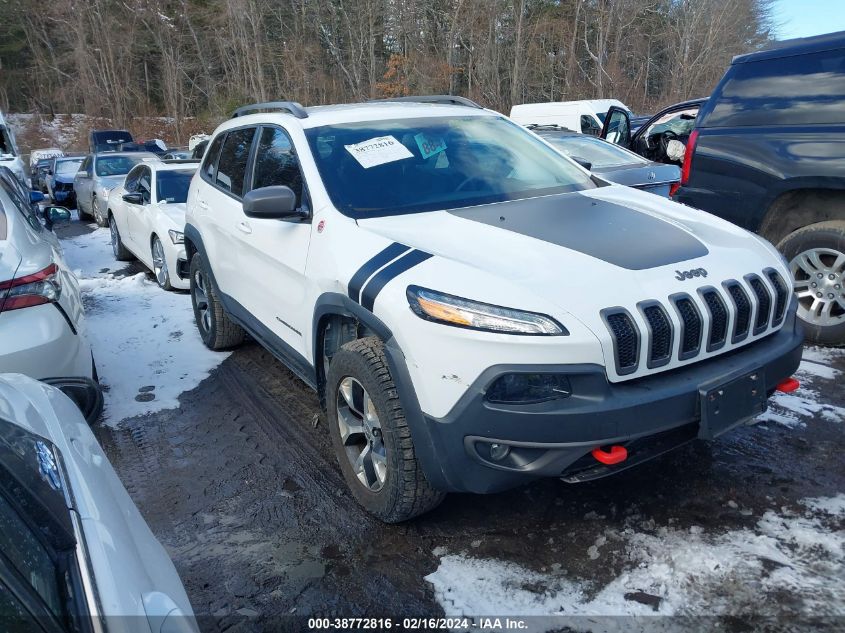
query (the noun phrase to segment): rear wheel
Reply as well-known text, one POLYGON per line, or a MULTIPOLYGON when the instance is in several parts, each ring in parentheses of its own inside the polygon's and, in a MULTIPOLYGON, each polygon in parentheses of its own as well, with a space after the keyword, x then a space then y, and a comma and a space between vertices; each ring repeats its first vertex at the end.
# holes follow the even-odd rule
POLYGON ((95 196, 93 196, 92 201, 92 210, 94 218, 99 227, 106 227, 108 224, 108 219, 103 214, 100 208, 100 203, 99 199, 95 196))
POLYGON ((219 294, 206 262, 201 254, 195 253, 191 259, 190 270, 190 291, 193 309, 198 330, 205 345, 211 350, 222 350, 232 348, 242 343, 244 336, 244 330, 227 316, 219 299, 219 294))
POLYGON ((163 244, 158 237, 154 235, 151 247, 151 251, 153 266, 153 271, 157 282, 160 287, 165 290, 172 290, 163 244))
POLYGON ((128 261, 132 259, 132 255, 127 248, 123 245, 116 222, 113 216, 109 216, 108 220, 111 238, 111 243, 114 256, 119 261, 128 261))
POLYGON ((403 408, 389 370, 381 341, 374 336, 345 343, 332 357, 327 377, 326 401, 330 432, 342 473, 354 497, 369 512, 387 523, 401 522, 432 510, 443 500, 445 494, 431 488, 415 455, 414 445, 403 408))
POLYGON ((795 292, 799 302, 798 315, 805 324, 807 340, 824 345, 837 346, 845 345, 845 221, 827 221, 807 226, 790 234, 779 243, 778 247, 787 260, 793 277, 795 292))

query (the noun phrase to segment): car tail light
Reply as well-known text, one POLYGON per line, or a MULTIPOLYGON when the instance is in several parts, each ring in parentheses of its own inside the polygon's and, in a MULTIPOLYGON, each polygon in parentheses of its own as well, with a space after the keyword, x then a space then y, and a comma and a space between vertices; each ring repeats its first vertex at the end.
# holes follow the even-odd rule
POLYGON ((42 270, 35 273, 0 283, 0 294, 7 290, 5 301, 0 304, 0 310, 7 311, 50 303, 58 301, 61 291, 59 276, 59 270, 56 264, 52 264, 42 270))
POLYGON ((683 187, 688 184, 692 159, 695 149, 699 132, 698 129, 694 129, 689 136, 685 151, 681 174, 681 179, 680 183, 683 187))

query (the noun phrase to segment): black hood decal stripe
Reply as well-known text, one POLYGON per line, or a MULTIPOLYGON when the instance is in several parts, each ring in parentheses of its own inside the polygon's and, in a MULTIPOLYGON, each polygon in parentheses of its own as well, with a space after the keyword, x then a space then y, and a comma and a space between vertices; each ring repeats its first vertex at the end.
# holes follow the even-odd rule
POLYGON ((558 245, 630 270, 640 270, 672 264, 705 256, 709 253, 705 245, 694 236, 672 223, 628 207, 577 193, 557 195, 449 211, 456 216, 558 245))
POLYGON ((374 273, 394 259, 411 250, 411 248, 400 243, 394 242, 363 264, 350 280, 348 286, 348 296, 357 303, 360 303, 360 298, 361 290, 364 284, 374 273))
POLYGON ((431 254, 418 250, 414 250, 390 264, 377 273, 364 288, 361 297, 361 305, 368 310, 373 310, 375 300, 385 285, 401 274, 422 262, 432 257, 431 254))

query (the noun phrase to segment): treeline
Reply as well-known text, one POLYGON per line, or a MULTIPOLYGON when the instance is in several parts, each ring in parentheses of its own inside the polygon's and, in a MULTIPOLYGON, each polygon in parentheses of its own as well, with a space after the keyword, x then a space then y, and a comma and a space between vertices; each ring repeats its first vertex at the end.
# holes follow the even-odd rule
POLYGON ((0 105, 5 111, 74 112, 110 117, 119 125, 135 115, 162 115, 174 118, 176 129, 185 117, 219 118, 237 105, 255 100, 292 99, 308 104, 340 102, 406 94, 447 93, 464 95, 505 112, 512 103, 602 97, 620 98, 636 111, 708 93, 734 55, 756 48, 770 39, 770 0, 84 0, 7 0, 0 2, 0 105))

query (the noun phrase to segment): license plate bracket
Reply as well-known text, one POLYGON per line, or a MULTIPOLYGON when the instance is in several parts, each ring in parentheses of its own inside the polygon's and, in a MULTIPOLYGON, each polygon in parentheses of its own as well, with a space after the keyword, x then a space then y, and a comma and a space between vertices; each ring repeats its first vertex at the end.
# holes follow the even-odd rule
POLYGON ((705 386, 699 389, 700 397, 701 417, 698 438, 708 440, 713 439, 766 410, 767 396, 763 371, 755 370, 715 386, 705 386))

